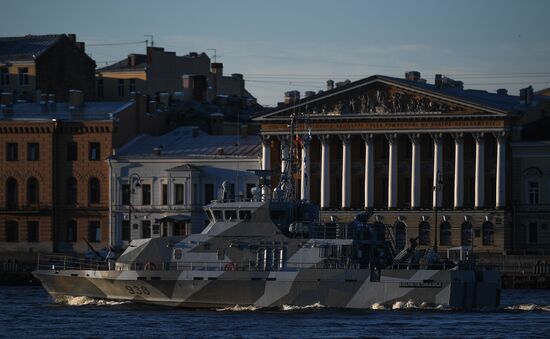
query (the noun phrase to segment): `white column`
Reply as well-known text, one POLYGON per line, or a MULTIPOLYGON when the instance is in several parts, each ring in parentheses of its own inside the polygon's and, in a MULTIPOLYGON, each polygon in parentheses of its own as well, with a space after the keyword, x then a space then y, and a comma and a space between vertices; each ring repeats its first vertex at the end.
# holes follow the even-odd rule
MULTIPOLYGON (((442 133, 436 133, 431 135, 434 143, 434 155, 433 178, 433 187, 440 187, 438 180, 443 177, 442 168, 442 133)), ((441 207, 442 203, 442 191, 437 191, 433 188, 433 207, 441 207)))
POLYGON ((319 137, 321 144, 321 188, 320 207, 323 209, 330 207, 330 135, 321 135, 319 137))
POLYGON ((290 169, 287 168, 287 165, 290 159, 289 156, 289 150, 288 137, 284 136, 282 136, 281 138, 280 136, 281 154, 281 173, 285 173, 288 169, 290 175, 290 169))
POLYGON ((341 206, 344 210, 350 207, 351 199, 351 137, 348 133, 348 135, 341 135, 340 138, 342 142, 342 187, 341 206))
POLYGON ((420 207, 421 203, 421 189, 420 182, 421 176, 420 172, 421 166, 421 148, 420 139, 421 135, 417 133, 413 134, 410 134, 409 137, 411 141, 412 154, 411 165, 411 197, 410 195, 412 209, 420 207))
POLYGON ((261 169, 264 170, 269 170, 271 167, 271 156, 270 152, 271 140, 270 136, 262 136, 262 152, 261 169))
POLYGON ((304 135, 301 150, 301 189, 300 191, 301 195, 301 199, 308 201, 310 200, 310 138, 312 138, 308 135, 304 135))
POLYGON ((501 132, 495 134, 497 141, 497 157, 496 180, 496 209, 504 208, 506 204, 506 136, 505 132, 501 132))
POLYGON ((484 181, 485 177, 485 169, 484 162, 485 158, 484 153, 484 133, 474 133, 474 137, 476 141, 476 151, 475 174, 475 208, 478 209, 483 208, 485 199, 484 194, 485 185, 484 181))
POLYGON ((365 142, 365 161, 364 196, 364 207, 367 209, 373 207, 374 203, 374 147, 373 143, 374 139, 374 134, 363 134, 362 136, 365 142))
POLYGON ((454 133, 453 137, 455 144, 455 150, 454 173, 454 208, 457 209, 462 208, 463 204, 463 148, 463 133, 454 133))
POLYGON ((397 180, 398 180, 397 175, 397 134, 385 134, 389 144, 388 169, 388 208, 395 208, 397 205, 397 198, 398 194, 397 189, 398 189, 397 180))

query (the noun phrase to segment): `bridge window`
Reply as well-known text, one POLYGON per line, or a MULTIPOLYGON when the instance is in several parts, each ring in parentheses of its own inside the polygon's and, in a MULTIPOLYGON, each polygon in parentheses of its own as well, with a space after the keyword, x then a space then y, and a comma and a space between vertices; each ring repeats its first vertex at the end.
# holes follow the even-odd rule
POLYGON ((233 221, 237 219, 237 214, 236 210, 226 210, 225 213, 225 220, 228 221, 233 221))
POLYGON ((249 210, 240 210, 239 213, 239 219, 242 220, 250 220, 251 218, 251 211, 249 210))

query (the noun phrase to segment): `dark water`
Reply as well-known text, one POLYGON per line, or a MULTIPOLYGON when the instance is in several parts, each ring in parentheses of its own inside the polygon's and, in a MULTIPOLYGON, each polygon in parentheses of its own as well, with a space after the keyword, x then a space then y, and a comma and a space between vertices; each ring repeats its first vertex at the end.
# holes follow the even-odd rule
POLYGON ((0 338, 40 338, 44 337, 149 338, 180 337, 237 338, 241 337, 254 338, 288 337, 297 338, 356 337, 426 337, 449 338, 477 337, 482 338, 550 338, 550 290, 503 290, 501 309, 490 311, 464 312, 399 305, 402 309, 368 310, 355 311, 328 309, 320 307, 289 310, 222 311, 218 310, 191 310, 173 309, 123 303, 116 303, 80 298, 62 302, 54 302, 41 287, 0 287, 0 338))

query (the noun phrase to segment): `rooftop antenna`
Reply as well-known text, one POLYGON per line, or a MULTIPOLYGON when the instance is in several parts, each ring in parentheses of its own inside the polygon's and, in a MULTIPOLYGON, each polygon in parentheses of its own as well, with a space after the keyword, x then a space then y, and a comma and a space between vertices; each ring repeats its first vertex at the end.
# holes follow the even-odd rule
MULTIPOLYGON (((150 36, 150 40, 151 42, 150 47, 154 47, 154 36, 152 35, 145 35, 143 36, 149 38, 150 36)), ((147 47, 149 40, 147 40, 149 39, 145 40, 146 44, 146 48, 147 47)))
POLYGON ((212 56, 215 64, 218 56, 217 54, 217 50, 214 48, 210 48, 212 49, 205 49, 208 51, 214 51, 214 54, 212 56))

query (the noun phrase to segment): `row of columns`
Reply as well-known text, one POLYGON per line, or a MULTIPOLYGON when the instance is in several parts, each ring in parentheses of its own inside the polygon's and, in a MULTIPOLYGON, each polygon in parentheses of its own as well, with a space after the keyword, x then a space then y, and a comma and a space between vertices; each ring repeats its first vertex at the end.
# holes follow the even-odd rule
MULTIPOLYGON (((454 208, 460 209, 463 205, 464 193, 464 162, 463 133, 452 133, 455 148, 454 169, 454 208)), ((420 208, 420 166, 421 160, 420 133, 407 134, 411 141, 411 208, 420 208)), ((361 134, 365 144, 365 170, 364 195, 365 208, 372 208, 374 204, 374 134, 361 134)), ((485 133, 473 133, 476 143, 475 172, 475 191, 474 204, 476 208, 482 208, 484 203, 484 193, 485 183, 484 179, 485 165, 484 143, 485 133)), ((388 205, 389 209, 397 207, 397 184, 398 178, 397 139, 398 133, 385 134, 389 144, 388 165, 388 205)), ((342 145, 342 188, 341 207, 345 209, 351 207, 351 134, 346 134, 339 135, 342 145)), ((505 180, 506 132, 494 133, 497 141, 496 188, 496 208, 505 208, 505 180)), ((318 135, 321 145, 321 191, 320 202, 321 208, 328 208, 330 204, 330 135, 318 135)), ((431 134, 434 147, 433 174, 433 188, 432 207, 439 208, 442 204, 442 196, 436 189, 440 184, 443 162, 443 133, 438 133, 431 134)), ((306 138, 302 143, 301 152, 301 183, 300 192, 302 200, 310 200, 310 139, 306 138)), ((270 143, 269 138, 264 138, 262 145, 262 169, 270 170, 270 143)), ((286 169, 288 156, 288 139, 281 138, 282 160, 282 169, 286 169)))

